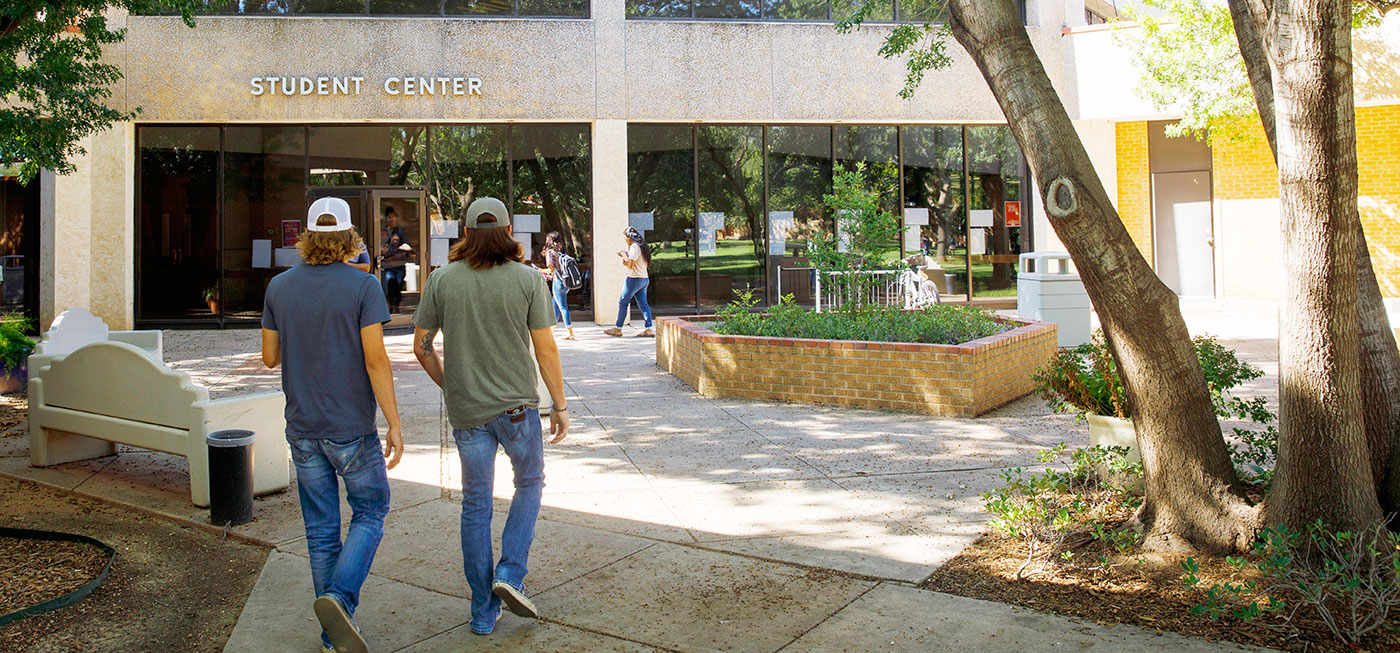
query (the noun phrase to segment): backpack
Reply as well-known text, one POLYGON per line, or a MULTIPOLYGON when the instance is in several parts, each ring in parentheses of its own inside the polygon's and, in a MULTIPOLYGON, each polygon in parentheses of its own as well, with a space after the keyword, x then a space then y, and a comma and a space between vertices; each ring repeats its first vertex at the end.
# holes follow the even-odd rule
POLYGON ((558 252, 559 268, 556 272, 558 277, 565 287, 571 290, 576 290, 582 287, 583 283, 583 278, 578 267, 576 260, 571 256, 563 252, 558 252))

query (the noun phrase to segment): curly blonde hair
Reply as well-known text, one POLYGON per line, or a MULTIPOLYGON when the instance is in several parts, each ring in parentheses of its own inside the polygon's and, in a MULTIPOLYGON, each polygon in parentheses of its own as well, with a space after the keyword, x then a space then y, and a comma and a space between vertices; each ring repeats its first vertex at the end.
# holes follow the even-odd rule
MULTIPOLYGON (((344 262, 358 255, 362 242, 356 231, 352 230, 325 232, 305 230, 301 233, 297 246, 300 256, 305 263, 313 265, 323 265, 339 262, 344 262)), ((329 215, 318 218, 317 226, 330 226, 335 224, 335 218, 329 215)))

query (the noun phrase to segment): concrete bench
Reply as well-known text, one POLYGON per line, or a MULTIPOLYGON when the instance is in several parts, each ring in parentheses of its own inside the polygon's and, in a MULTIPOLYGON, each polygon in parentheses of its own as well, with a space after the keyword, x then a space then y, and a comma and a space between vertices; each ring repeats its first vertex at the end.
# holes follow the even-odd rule
POLYGON ((189 460, 192 502, 199 507, 208 507, 209 493, 206 434, 218 429, 239 428, 254 431, 254 492, 263 495, 288 488, 290 449, 285 439, 284 397, 281 391, 211 400, 207 388, 193 384, 188 375, 171 369, 154 357, 152 351, 126 342, 106 340, 86 344, 67 354, 39 354, 30 358, 29 403, 31 465, 43 467, 117 453, 117 443, 184 456, 189 460))

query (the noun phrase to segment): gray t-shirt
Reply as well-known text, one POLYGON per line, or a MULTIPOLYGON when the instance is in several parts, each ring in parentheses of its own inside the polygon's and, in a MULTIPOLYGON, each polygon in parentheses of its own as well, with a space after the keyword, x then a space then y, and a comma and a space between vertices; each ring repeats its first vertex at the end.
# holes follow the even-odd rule
POLYGON ((301 438, 335 438, 362 437, 375 432, 376 399, 365 367, 360 328, 389 321, 390 316, 379 282, 373 277, 340 262, 326 265, 300 264, 278 275, 268 284, 261 326, 278 332, 281 350, 282 387, 286 397, 287 436, 301 438))
POLYGON ((552 301, 539 271, 520 263, 510 262, 487 269, 472 269, 466 261, 457 261, 430 273, 413 320, 417 327, 443 331, 444 389, 449 420, 454 429, 463 429, 483 425, 504 411, 523 405, 538 407, 537 362, 530 349, 530 330, 555 326, 552 301))

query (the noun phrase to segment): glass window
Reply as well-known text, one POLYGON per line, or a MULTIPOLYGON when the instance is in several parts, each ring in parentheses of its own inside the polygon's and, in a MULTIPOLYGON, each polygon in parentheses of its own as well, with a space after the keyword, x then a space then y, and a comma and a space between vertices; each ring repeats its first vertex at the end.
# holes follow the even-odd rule
POLYGON ((967 153, 970 178, 970 226, 968 242, 974 295, 1016 297, 1016 271, 1019 253, 1031 250, 1029 222, 1022 228, 1021 183, 1023 166, 1020 151, 1009 128, 1005 126, 972 126, 967 128, 967 153))
MULTIPOLYGON (((808 125, 789 125, 768 127, 767 175, 768 183, 768 256, 770 269, 769 280, 776 285, 779 281, 778 268, 804 268, 810 266, 808 251, 810 238, 819 233, 831 233, 833 225, 823 197, 832 192, 832 130, 830 126, 808 125)), ((792 294, 800 304, 809 304, 815 301, 813 278, 806 272, 785 272, 781 277, 782 295, 792 294)), ((770 297, 779 298, 775 287, 770 297)))
POLYGON ((367 13, 365 0, 294 0, 295 4, 294 13, 308 15, 363 15, 367 13))
POLYGON ((299 233, 303 221, 307 171, 305 165, 305 127, 228 126, 224 133, 223 270, 223 284, 220 294, 222 314, 229 320, 255 320, 260 319, 266 285, 281 269, 272 266, 272 249, 295 246, 295 235, 288 236, 283 223, 291 222, 290 234, 299 233))
POLYGON ((495 197, 505 202, 509 200, 506 146, 507 127, 503 125, 437 126, 431 129, 432 177, 427 193, 429 219, 457 221, 453 226, 438 225, 434 230, 440 234, 460 233, 460 221, 465 218, 465 211, 472 201, 481 197, 495 197))
POLYGON ((241 15, 283 15, 292 13, 292 0, 232 0, 226 1, 208 2, 206 6, 210 9, 206 13, 241 15))
MULTIPOLYGON (((867 126, 837 126, 835 130, 834 153, 837 164, 842 170, 855 170, 860 163, 864 166, 864 176, 870 187, 879 193, 881 209, 897 217, 899 204, 898 193, 899 178, 898 139, 898 128, 894 126, 867 126)), ((891 242, 882 259, 891 263, 901 258, 900 242, 891 242)))
POLYGON ((934 259, 927 273, 945 296, 967 293, 967 270, 965 192, 964 186, 962 126, 911 126, 903 128, 904 220, 906 228, 919 228, 920 251, 934 259))
POLYGON ((418 15, 442 15, 441 0, 369 0, 369 14, 374 15, 401 15, 405 16, 418 15))
POLYGON ((589 0, 519 0, 519 16, 551 17, 587 17, 589 10, 589 0))
MULTIPOLYGON (((893 22, 894 2, 877 2, 868 17, 866 22, 893 22)), ((843 20, 853 14, 860 0, 832 0, 832 20, 843 20)))
POLYGON ((542 269, 544 237, 551 232, 559 232, 567 252, 575 258, 585 278, 585 286, 568 294, 571 310, 590 306, 593 257, 591 209, 592 191, 590 129, 588 125, 546 125, 524 124, 510 128, 510 144, 514 199, 512 210, 516 216, 531 215, 538 219, 514 219, 513 226, 519 239, 530 244, 526 257, 542 269))
POLYGON ((766 296, 764 278, 765 255, 763 200, 763 134, 760 126, 703 125, 697 128, 698 180, 700 210, 697 249, 699 265, 699 299, 702 308, 713 308, 733 301, 736 291, 751 291, 761 302, 766 296))
POLYGON ((450 15, 493 15, 500 16, 513 15, 515 11, 513 0, 445 0, 445 14, 450 15))
POLYGON ((138 211, 139 267, 137 316, 143 319, 199 321, 214 321, 219 313, 218 278, 218 204, 219 127, 144 127, 138 133, 140 189, 138 211))
POLYGON ((426 128, 416 126, 398 126, 365 125, 361 126, 319 126, 310 128, 309 141, 310 169, 310 185, 317 186, 422 186, 424 182, 423 160, 426 152, 426 128))
POLYGON ((695 17, 703 19, 748 19, 755 20, 760 17, 760 0, 695 0, 695 17))
POLYGON ((828 0, 765 0, 765 18, 769 20, 819 20, 824 21, 830 18, 830 9, 828 0))
POLYGON ((40 182, 38 178, 33 179, 26 185, 20 183, 14 168, 7 170, 0 166, 0 311, 7 313, 23 313, 32 318, 37 317, 39 268, 38 261, 40 182))
POLYGON ((691 0, 628 0, 626 7, 627 16, 639 18, 691 18, 691 0))
POLYGON ((933 23, 945 23, 948 17, 947 11, 947 0, 898 0, 898 21, 920 23, 926 22, 933 23))
MULTIPOLYGON (((694 228, 695 224, 694 163, 692 128, 687 125, 658 125, 634 124, 628 127, 629 223, 643 231, 653 253, 650 271, 649 303, 654 307, 692 307, 696 306, 694 228)), ((604 265, 619 265, 608 251, 604 265)))

